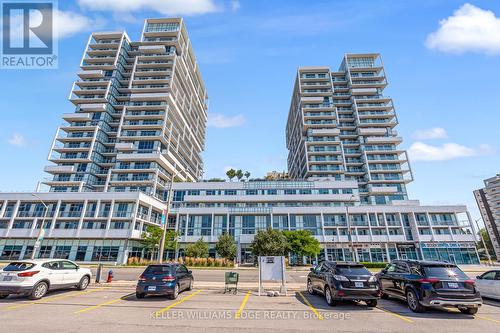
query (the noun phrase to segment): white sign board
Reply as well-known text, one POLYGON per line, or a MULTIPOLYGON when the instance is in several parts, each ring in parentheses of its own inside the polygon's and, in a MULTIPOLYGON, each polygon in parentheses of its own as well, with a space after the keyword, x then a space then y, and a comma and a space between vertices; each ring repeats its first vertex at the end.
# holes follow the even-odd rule
POLYGON ((285 256, 258 256, 259 270, 259 296, 261 290, 263 281, 281 281, 281 290, 286 293, 286 289, 285 285, 286 283, 285 256))

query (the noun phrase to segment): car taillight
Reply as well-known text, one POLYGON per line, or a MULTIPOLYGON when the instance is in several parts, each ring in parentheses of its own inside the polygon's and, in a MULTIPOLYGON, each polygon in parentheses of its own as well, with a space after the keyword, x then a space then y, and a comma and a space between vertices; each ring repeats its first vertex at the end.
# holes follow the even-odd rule
POLYGON ((175 277, 171 276, 165 276, 167 277, 163 277, 162 280, 164 282, 170 282, 175 280, 175 277))
POLYGON ((31 277, 35 275, 41 271, 30 271, 28 272, 24 272, 16 274, 19 276, 17 277, 31 277))
POLYGON ((421 278, 423 279, 419 279, 416 281, 423 283, 431 283, 431 284, 440 282, 440 280, 436 278, 421 278))
POLYGON ((146 281, 145 277, 141 274, 138 279, 140 281, 146 281))
POLYGON ((474 285, 475 283, 475 281, 473 280, 465 280, 464 283, 474 285))

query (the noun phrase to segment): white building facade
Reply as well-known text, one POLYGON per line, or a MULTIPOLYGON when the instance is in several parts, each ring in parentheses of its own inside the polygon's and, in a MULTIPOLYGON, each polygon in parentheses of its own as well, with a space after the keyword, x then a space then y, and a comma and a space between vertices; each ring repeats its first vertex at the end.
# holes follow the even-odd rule
MULTIPOLYGON (((174 183, 172 206, 168 218, 164 219, 168 229, 175 230, 180 234, 179 253, 182 257, 186 245, 201 238, 209 243, 211 256, 215 256, 215 244, 222 233, 230 233, 238 245, 238 254, 240 262, 253 262, 250 246, 256 231, 271 228, 282 230, 308 230, 320 242, 322 250, 319 259, 372 261, 377 262, 401 258, 444 260, 461 264, 478 263, 473 227, 465 206, 421 206, 418 201, 394 201, 388 205, 361 205, 356 181, 255 181, 251 182, 210 182, 174 183)), ((45 225, 45 232, 39 256, 65 258, 81 261, 103 261, 125 263, 129 257, 146 257, 140 239, 148 225, 162 226, 162 215, 167 208, 165 202, 139 192, 113 193, 48 193, 31 194, 0 193, 0 260, 14 260, 30 255, 44 215, 41 198, 49 207, 45 225)), ((174 257, 171 251, 164 256, 174 257)))
POLYGON ((500 174, 497 175, 484 181, 485 187, 481 189, 474 191, 474 195, 483 220, 485 226, 493 246, 497 260, 500 260, 500 174))
POLYGON ((65 124, 58 127, 48 158, 54 165, 47 166, 44 170, 52 176, 42 181, 54 192, 76 192, 80 191, 111 192, 142 191, 164 200, 165 188, 174 174, 181 180, 196 181, 201 177, 203 168, 201 154, 204 149, 207 114, 207 95, 183 19, 146 19, 140 41, 131 41, 126 32, 91 33, 80 66, 79 78, 73 85, 69 99, 75 106, 75 112, 62 115, 65 124))

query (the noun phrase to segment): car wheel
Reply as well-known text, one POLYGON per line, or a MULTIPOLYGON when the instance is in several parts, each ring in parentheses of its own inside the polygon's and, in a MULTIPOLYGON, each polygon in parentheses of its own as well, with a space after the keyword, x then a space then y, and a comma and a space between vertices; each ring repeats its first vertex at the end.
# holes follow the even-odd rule
POLYGON ((79 290, 83 290, 87 289, 87 288, 89 284, 90 280, 88 276, 83 276, 80 281, 78 285, 77 284, 77 289, 79 290))
POLYGON ((4 299, 8 297, 10 295, 8 294, 0 294, 0 299, 4 299))
POLYGON ((478 312, 478 308, 476 307, 472 308, 459 308, 459 309, 463 314, 474 315, 478 312))
POLYGON ((193 283, 193 279, 191 278, 188 286, 186 290, 190 291, 191 289, 192 291, 193 283))
POLYGON ((336 302, 333 298, 332 293, 330 287, 327 286, 325 289, 325 299, 328 305, 333 306, 337 305, 336 304, 336 302))
POLYGON ((378 300, 368 300, 370 301, 366 301, 367 306, 370 307, 376 307, 378 302, 376 301, 378 300))
POLYGON ((419 302, 419 301, 416 294, 412 289, 408 289, 406 293, 406 298, 408 306, 413 312, 419 313, 424 311, 425 309, 419 302))
POLYGON ((174 288, 173 294, 171 294, 169 298, 172 299, 176 299, 178 297, 179 291, 179 284, 176 284, 174 288))
POLYGON ((34 286, 30 294, 29 293, 29 298, 33 300, 37 300, 40 299, 47 293, 48 289, 48 284, 45 282, 40 282, 34 286))
POLYGON ((316 293, 314 289, 313 288, 311 280, 307 280, 307 290, 309 294, 314 295, 316 293))
POLYGON ((142 299, 146 296, 145 295, 144 293, 140 293, 136 292, 136 298, 138 299, 142 299))

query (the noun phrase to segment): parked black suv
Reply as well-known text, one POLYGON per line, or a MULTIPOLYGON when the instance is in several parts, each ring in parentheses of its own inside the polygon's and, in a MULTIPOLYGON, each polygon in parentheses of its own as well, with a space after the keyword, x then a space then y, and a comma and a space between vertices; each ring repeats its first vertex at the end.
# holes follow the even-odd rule
POLYGON ((353 300, 357 301, 362 300, 370 307, 375 307, 380 294, 380 287, 376 278, 361 264, 353 262, 342 262, 324 261, 314 267, 308 275, 307 282, 307 289, 310 294, 314 294, 318 292, 324 295, 326 300, 329 305, 334 306, 340 300, 353 300))
POLYGON ((136 298, 143 298, 147 295, 166 295, 170 298, 175 299, 181 291, 192 289, 194 279, 191 271, 187 269, 185 265, 174 263, 167 264, 159 264, 149 265, 140 276, 136 288, 136 298))
POLYGON ((469 277, 455 265, 446 262, 403 260, 394 260, 387 267, 377 274, 382 290, 382 298, 394 297, 406 300, 410 309, 415 312, 420 312, 424 311, 426 307, 433 307, 437 306, 446 307, 454 307, 459 309, 463 313, 471 315, 477 313, 478 309, 482 304, 482 300, 473 280, 469 279, 469 277))

